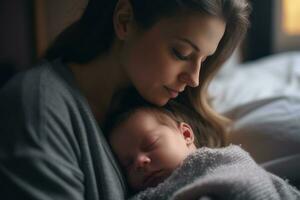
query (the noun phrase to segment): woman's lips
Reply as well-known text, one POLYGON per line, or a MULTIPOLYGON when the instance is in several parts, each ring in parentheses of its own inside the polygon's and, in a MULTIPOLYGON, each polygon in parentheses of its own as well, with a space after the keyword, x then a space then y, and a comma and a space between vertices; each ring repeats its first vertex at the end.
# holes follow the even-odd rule
POLYGON ((167 87, 166 88, 171 97, 172 98, 176 98, 178 96, 179 92, 179 91, 174 90, 167 87))

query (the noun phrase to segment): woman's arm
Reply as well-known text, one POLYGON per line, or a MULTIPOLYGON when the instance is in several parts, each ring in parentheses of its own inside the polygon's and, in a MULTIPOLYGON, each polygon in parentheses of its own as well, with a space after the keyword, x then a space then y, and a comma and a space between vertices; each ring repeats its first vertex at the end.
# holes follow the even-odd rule
POLYGON ((28 76, 21 74, 12 81, 4 88, 0 91, 0 199, 68 199, 77 200, 84 199, 84 187, 83 183, 84 177, 76 161, 75 151, 67 137, 69 131, 64 126, 63 117, 51 110, 47 100, 43 99, 41 93, 46 92, 41 90, 41 84, 28 76))

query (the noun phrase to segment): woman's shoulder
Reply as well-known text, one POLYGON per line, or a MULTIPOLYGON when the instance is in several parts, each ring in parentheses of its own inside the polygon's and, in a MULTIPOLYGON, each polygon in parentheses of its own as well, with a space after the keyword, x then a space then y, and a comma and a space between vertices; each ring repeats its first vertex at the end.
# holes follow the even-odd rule
POLYGON ((59 67, 57 62, 42 61, 30 69, 19 73, 8 82, 0 91, 0 96, 1 98, 0 103, 7 106, 11 105, 22 104, 27 107, 31 105, 35 107, 41 104, 48 104, 54 101, 58 102, 54 105, 59 105, 67 101, 62 100, 68 98, 68 101, 71 101, 72 95, 72 88, 66 79, 68 79, 67 74, 63 74, 58 70, 55 69, 59 67))
POLYGON ((7 141, 7 146, 11 140, 11 147, 26 142, 23 140, 27 138, 26 145, 33 144, 40 146, 42 146, 47 138, 49 139, 49 134, 57 134, 64 137, 68 135, 72 134, 72 129, 71 116, 77 108, 76 102, 69 87, 62 74, 60 74, 53 69, 53 64, 45 61, 26 71, 19 73, 8 82, 0 91, 0 127, 1 133, 0 140, 7 141))

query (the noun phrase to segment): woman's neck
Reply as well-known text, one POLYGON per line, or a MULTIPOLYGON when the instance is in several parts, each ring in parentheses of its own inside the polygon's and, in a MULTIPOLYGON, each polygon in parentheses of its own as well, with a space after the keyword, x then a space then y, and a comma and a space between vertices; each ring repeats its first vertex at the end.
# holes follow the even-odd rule
POLYGON ((111 54, 112 55, 98 57, 98 58, 86 64, 69 64, 70 68, 73 73, 80 90, 86 98, 97 121, 102 124, 107 111, 111 101, 112 97, 116 91, 130 84, 126 77, 122 67, 119 63, 119 59, 115 57, 111 54))

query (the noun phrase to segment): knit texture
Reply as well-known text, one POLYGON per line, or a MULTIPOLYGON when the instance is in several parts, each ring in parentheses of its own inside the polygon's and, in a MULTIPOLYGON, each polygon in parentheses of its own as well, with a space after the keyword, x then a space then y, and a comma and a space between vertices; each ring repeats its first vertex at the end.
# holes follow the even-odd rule
POLYGON ((204 147, 199 149, 194 153, 188 156, 182 165, 173 172, 171 176, 154 188, 149 188, 135 195, 131 200, 151 199, 160 200, 170 199, 175 200, 199 199, 203 200, 218 199, 243 200, 265 200, 270 199, 275 200, 279 199, 290 200, 295 200, 300 199, 300 192, 295 188, 279 177, 268 172, 261 167, 252 159, 250 155, 238 146, 233 145, 224 148, 212 149, 204 147))

